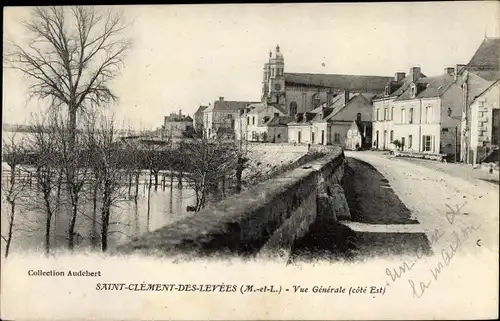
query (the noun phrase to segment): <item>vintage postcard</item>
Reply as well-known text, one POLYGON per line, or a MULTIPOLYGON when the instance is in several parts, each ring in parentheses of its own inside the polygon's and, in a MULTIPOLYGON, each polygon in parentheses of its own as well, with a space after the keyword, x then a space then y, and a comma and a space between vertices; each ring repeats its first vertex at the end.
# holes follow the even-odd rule
POLYGON ((500 87, 500 3, 495 1, 473 2, 161 5, 4 7, 2 113, 1 227, 1 320, 259 320, 498 319, 500 87))

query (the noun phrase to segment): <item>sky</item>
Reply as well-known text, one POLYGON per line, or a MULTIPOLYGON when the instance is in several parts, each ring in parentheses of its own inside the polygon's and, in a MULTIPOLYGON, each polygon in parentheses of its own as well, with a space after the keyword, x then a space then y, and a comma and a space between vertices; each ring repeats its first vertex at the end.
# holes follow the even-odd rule
MULTIPOLYGON (((164 116, 180 110, 185 114, 192 115, 200 105, 207 105, 222 97, 227 100, 260 101, 263 64, 267 61, 269 51, 279 45, 285 60, 285 72, 322 73, 392 76, 397 72, 407 72, 413 66, 420 66, 427 76, 438 75, 447 67, 467 63, 486 36, 499 36, 500 3, 492 1, 484 2, 468 2, 292 4, 119 6, 130 26, 127 33, 134 43, 120 75, 110 84, 119 99, 115 106, 117 119, 123 124, 139 129, 161 127, 164 116)), ((45 102, 26 99, 27 82, 17 71, 3 69, 3 122, 21 124, 27 121, 30 114, 45 106, 45 102)), ((9 7, 4 9, 4 39, 16 39, 24 35, 20 23, 29 16, 29 7, 9 7)))

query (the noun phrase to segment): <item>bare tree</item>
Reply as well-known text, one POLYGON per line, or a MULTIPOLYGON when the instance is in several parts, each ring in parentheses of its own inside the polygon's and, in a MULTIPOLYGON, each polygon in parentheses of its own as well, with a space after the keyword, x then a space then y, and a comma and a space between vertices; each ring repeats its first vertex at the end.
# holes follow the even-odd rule
MULTIPOLYGON (((9 205, 9 209, 6 213, 8 216, 8 229, 6 235, 1 235, 2 239, 6 242, 5 257, 6 259, 9 254, 14 231, 16 212, 16 206, 23 195, 28 183, 27 180, 22 178, 20 174, 19 165, 23 163, 23 159, 26 154, 26 152, 22 142, 17 142, 15 134, 9 137, 4 139, 2 149, 2 161, 6 162, 9 167, 8 172, 8 179, 2 182, 4 183, 3 192, 5 199, 9 205)), ((6 211, 2 211, 3 214, 6 211)))
POLYGON ((94 113, 89 113, 87 117, 90 129, 88 132, 92 134, 88 138, 88 151, 92 153, 92 167, 96 172, 95 176, 99 185, 98 189, 100 193, 101 207, 100 211, 101 215, 101 248, 104 253, 108 248, 108 239, 110 227, 111 208, 118 203, 127 200, 127 195, 125 187, 123 183, 130 173, 130 167, 125 164, 123 160, 122 146, 117 139, 117 131, 115 127, 115 119, 113 114, 109 115, 95 110, 94 113))
POLYGON ((53 215, 57 213, 60 201, 60 189, 56 189, 61 183, 62 172, 61 169, 61 159, 59 159, 59 149, 58 138, 50 122, 50 117, 48 121, 45 117, 40 116, 32 119, 31 129, 32 135, 30 136, 29 149, 36 157, 34 164, 37 187, 36 191, 40 193, 39 196, 35 194, 30 203, 34 204, 36 209, 42 209, 45 214, 46 221, 45 224, 45 249, 46 255, 50 253, 51 244, 50 240, 52 221, 53 215))
POLYGON ((23 23, 30 39, 29 43, 24 45, 10 42, 5 58, 8 67, 21 71, 30 82, 29 91, 31 97, 49 100, 52 107, 63 111, 68 118, 63 131, 58 131, 64 134, 65 178, 72 205, 72 215, 68 232, 68 245, 71 250, 74 246, 74 224, 76 220, 78 200, 78 194, 82 186, 80 177, 79 154, 77 147, 77 116, 85 111, 86 106, 101 106, 117 99, 109 86, 110 81, 116 77, 123 65, 123 61, 132 43, 122 35, 125 29, 122 15, 99 7, 37 7, 33 9, 31 18, 23 23))
POLYGON ((195 192, 196 200, 195 211, 198 211, 205 207, 209 193, 217 189, 218 184, 235 171, 238 159, 236 147, 233 140, 225 139, 226 135, 223 131, 219 131, 215 137, 211 139, 205 137, 201 138, 196 138, 189 142, 182 144, 182 150, 181 155, 186 159, 183 159, 184 167, 188 173, 186 177, 189 185, 195 192))
POLYGON ((23 23, 30 39, 29 43, 24 46, 10 41, 10 49, 7 53, 6 58, 7 66, 21 71, 31 82, 29 89, 31 96, 43 99, 49 99, 53 106, 66 108, 69 117, 70 143, 74 141, 76 136, 77 112, 92 104, 100 106, 117 98, 109 87, 109 82, 116 77, 122 66, 123 60, 131 45, 131 41, 123 36, 125 26, 121 15, 110 10, 106 10, 100 7, 77 7, 37 7, 33 9, 31 18, 23 23))

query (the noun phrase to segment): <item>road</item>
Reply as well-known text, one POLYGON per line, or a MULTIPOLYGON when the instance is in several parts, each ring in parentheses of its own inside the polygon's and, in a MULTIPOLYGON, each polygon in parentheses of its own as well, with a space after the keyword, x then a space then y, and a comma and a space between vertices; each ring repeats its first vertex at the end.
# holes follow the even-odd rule
POLYGON ((345 189, 351 213, 352 220, 337 226, 312 226, 309 235, 297 243, 294 255, 302 258, 323 256, 327 255, 331 258, 349 258, 356 259, 377 256, 387 256, 412 254, 439 254, 456 241, 456 234, 460 239, 460 253, 475 255, 479 253, 498 257, 499 196, 497 183, 483 179, 484 172, 476 172, 480 175, 460 172, 456 173, 457 164, 444 164, 421 161, 417 162, 376 152, 355 152, 345 151, 348 164, 345 175, 345 189), (446 165, 454 166, 452 170, 447 169, 446 165))

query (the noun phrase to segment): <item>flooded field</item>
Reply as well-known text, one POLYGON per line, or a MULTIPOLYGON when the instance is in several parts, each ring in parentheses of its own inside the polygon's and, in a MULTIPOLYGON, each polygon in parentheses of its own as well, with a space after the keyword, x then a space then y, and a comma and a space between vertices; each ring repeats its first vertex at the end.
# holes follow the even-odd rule
MULTIPOLYGON (((136 205, 133 195, 117 204, 111 209, 110 229, 108 242, 110 249, 114 247, 144 233, 160 228, 193 213, 186 210, 187 206, 192 206, 195 202, 194 192, 184 184, 181 188, 176 180, 165 182, 165 189, 161 184, 156 191, 153 185, 150 192, 149 213, 148 218, 148 187, 142 182, 146 179, 142 176, 136 205)), ((22 251, 43 251, 45 238, 46 214, 34 204, 42 204, 37 200, 22 198, 16 208, 13 236, 10 253, 22 251)), ((80 207, 81 209, 77 218, 75 232, 76 247, 82 249, 91 248, 93 231, 96 230, 98 235, 100 230, 100 204, 97 204, 96 220, 93 216, 93 204, 90 200, 89 195, 84 195, 80 207)), ((70 210, 68 206, 61 206, 60 210, 53 217, 51 227, 51 249, 63 248, 67 246, 67 231, 70 218, 70 210)), ((8 229, 8 215, 10 208, 4 197, 2 188, 2 235, 7 235, 8 229)), ((2 239, 2 254, 5 249, 5 243, 2 239)))

